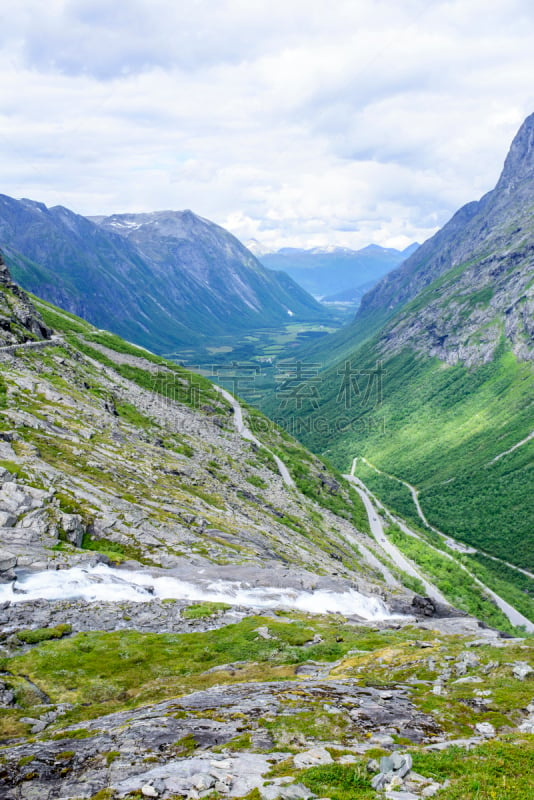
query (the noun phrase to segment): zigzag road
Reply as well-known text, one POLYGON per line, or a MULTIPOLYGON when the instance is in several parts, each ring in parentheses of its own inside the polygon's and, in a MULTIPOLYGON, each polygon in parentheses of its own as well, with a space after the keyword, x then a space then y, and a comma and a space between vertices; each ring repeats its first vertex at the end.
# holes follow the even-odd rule
MULTIPOLYGON (((346 479, 351 481, 362 498, 368 514, 372 533, 381 547, 393 557, 399 567, 410 573, 423 580, 429 596, 442 602, 447 602, 442 594, 416 571, 414 566, 387 540, 377 513, 373 505, 373 501, 383 507, 373 496, 363 482, 353 475, 344 475, 346 479), (406 569, 402 561, 411 565, 411 570, 406 569), (429 592, 426 583, 432 589, 434 593, 429 592), (435 594, 437 592, 440 597, 435 594)), ((450 554, 436 548, 424 540, 401 520, 391 515, 388 511, 384 509, 391 520, 398 525, 407 534, 424 542, 425 546, 439 554, 448 558, 456 563, 494 602, 497 606, 506 616, 513 625, 522 626, 530 633, 534 632, 534 624, 506 601, 484 584, 461 563, 450 554)), ((353 470, 358 459, 353 459, 353 470)))
MULTIPOLYGON (((354 474, 356 463, 360 460, 377 473, 380 474, 405 486, 409 489, 418 514, 424 525, 444 539, 447 545, 450 549, 469 554, 475 554, 478 552, 487 557, 499 563, 505 564, 509 568, 521 573, 534 580, 534 574, 523 568, 479 550, 471 546, 462 543, 452 538, 430 524, 427 519, 420 505, 418 494, 418 490, 408 482, 389 473, 384 472, 370 462, 364 457, 354 457, 352 464, 351 474, 354 474)), ((500 454, 487 464, 491 464, 510 453, 534 438, 534 432, 508 450, 500 454)))
POLYGON ((281 476, 287 487, 294 487, 294 482, 284 462, 266 446, 256 438, 249 428, 244 423, 242 407, 234 396, 220 386, 214 384, 214 387, 232 407, 234 412, 234 425, 238 433, 244 438, 255 444, 256 446, 265 450, 272 456, 276 463, 281 476))

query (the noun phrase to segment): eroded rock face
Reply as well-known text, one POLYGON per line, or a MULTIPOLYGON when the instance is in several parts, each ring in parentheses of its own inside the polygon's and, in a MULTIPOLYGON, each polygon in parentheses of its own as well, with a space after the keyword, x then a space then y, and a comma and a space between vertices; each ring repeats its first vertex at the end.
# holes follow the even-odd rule
POLYGON ((428 597, 424 597, 417 595, 412 599, 412 607, 415 613, 419 615, 428 616, 433 616, 436 612, 436 606, 434 602, 428 597))
POLYGON ((53 332, 48 328, 24 291, 12 281, 8 268, 0 252, 0 346, 13 345, 33 340, 49 339, 53 332))

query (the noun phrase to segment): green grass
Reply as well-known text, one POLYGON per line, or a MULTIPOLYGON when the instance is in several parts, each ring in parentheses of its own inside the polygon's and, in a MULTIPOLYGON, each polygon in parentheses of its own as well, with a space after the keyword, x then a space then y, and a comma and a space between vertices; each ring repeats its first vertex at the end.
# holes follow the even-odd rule
POLYGON ((319 797, 328 797, 334 800, 373 800, 377 795, 370 785, 371 777, 362 765, 351 765, 329 764, 327 765, 313 767, 299 774, 298 779, 319 797))
POLYGON ((0 373, 0 408, 7 408, 7 385, 2 375, 0 373))
MULTIPOLYGON (((111 633, 91 632, 42 642, 22 655, 0 659, 0 669, 8 671, 14 678, 25 675, 50 696, 53 703, 70 702, 76 706, 68 719, 73 723, 118 709, 134 707, 210 686, 216 683, 293 677, 295 665, 309 661, 337 661, 352 648, 371 652, 392 642, 402 642, 424 637, 422 632, 409 629, 383 632, 346 625, 341 617, 313 618, 291 613, 290 619, 268 620, 267 625, 272 638, 267 640, 259 636, 255 628, 266 623, 265 618, 254 617, 204 633, 176 634, 139 633, 130 629, 111 633), (211 667, 244 660, 250 665, 239 672, 239 677, 207 672, 211 667), (316 644, 309 644, 317 631, 324 640, 316 644)), ((220 604, 198 604, 204 611, 221 608, 220 604)), ((21 715, 22 711, 14 711, 7 714, 21 715)))
POLYGON ((182 616, 187 619, 202 619, 212 617, 222 612, 229 610, 231 606, 225 603, 219 602, 203 602, 205 603, 194 604, 182 610, 182 616))
MULTIPOLYGON (((277 748, 295 753, 311 742, 336 742, 340 749, 355 736, 351 720, 327 707, 329 680, 347 680, 363 686, 392 687, 404 685, 413 705, 434 718, 441 729, 453 737, 471 734, 476 722, 488 720, 503 734, 518 723, 532 697, 532 680, 519 681, 511 675, 511 665, 517 658, 533 663, 531 641, 514 643, 505 648, 488 646, 475 650, 481 662, 469 669, 469 676, 481 676, 490 692, 487 711, 474 710, 470 702, 480 684, 447 684, 447 696, 437 697, 429 692, 428 682, 436 679, 444 664, 453 664, 465 648, 465 639, 409 627, 381 630, 347 625, 341 616, 316 617, 288 612, 275 618, 252 617, 235 624, 202 633, 180 634, 141 634, 134 631, 94 632, 41 642, 25 653, 0 660, 5 682, 17 688, 17 708, 5 709, 1 730, 4 736, 20 736, 26 731, 19 718, 30 715, 37 698, 27 690, 27 678, 49 695, 52 703, 69 702, 75 707, 40 736, 48 740, 65 740, 93 735, 81 726, 72 731, 59 729, 114 711, 136 708, 221 684, 294 679, 296 665, 308 662, 331 662, 333 674, 322 682, 320 695, 307 691, 307 681, 298 681, 277 693, 282 707, 276 715, 267 714, 256 723, 270 732, 277 748), (240 660, 241 669, 210 672, 211 668, 240 660), (258 625, 266 625, 272 638, 266 640, 257 634, 258 625), (324 641, 311 645, 314 635, 319 634, 324 641), (421 639, 429 646, 421 650, 421 639)), ((444 798, 505 798, 518 800, 531 762, 533 737, 521 736, 520 747, 509 740, 489 743, 471 752, 419 753, 417 746, 410 746, 417 771, 430 778, 452 780, 444 798), (498 794, 504 787, 510 794, 498 794)), ((337 800, 374 797, 365 767, 367 756, 350 765, 332 764, 297 772, 291 759, 275 767, 271 775, 291 774, 317 794, 337 800)), ((251 729, 244 714, 241 729, 227 747, 231 750, 251 749, 251 729)), ((176 742, 176 756, 190 755, 199 745, 192 734, 176 742)), ((208 712, 215 719, 218 712, 215 707, 208 712)), ((66 740, 62 750, 70 752, 66 740)))
POLYGON ((26 644, 36 644, 53 639, 60 639, 72 632, 72 626, 69 624, 60 624, 51 628, 27 629, 17 631, 16 635, 19 640, 26 644))
POLYGON ((130 424, 138 428, 145 429, 149 429, 154 427, 154 423, 150 419, 140 412, 138 410, 135 406, 127 402, 124 401, 119 403, 115 403, 115 409, 119 417, 120 417, 130 424))
POLYGON ((48 326, 61 333, 79 333, 86 334, 90 329, 90 325, 79 318, 63 310, 56 309, 38 298, 32 297, 43 319, 48 326))
POLYGON ((121 544, 103 537, 98 539, 93 539, 90 534, 86 532, 83 536, 82 545, 82 549, 89 550, 108 556, 112 562, 119 563, 128 559, 127 549, 121 544))
POLYGON ((417 752, 413 754, 414 770, 428 777, 432 777, 441 782, 449 779, 452 785, 442 790, 435 796, 441 800, 527 800, 532 794, 532 777, 534 769, 534 736, 523 735, 502 741, 495 741, 476 747, 469 751, 456 747, 452 747, 442 752, 432 753, 417 752))
POLYGON ((252 485, 258 488, 267 488, 268 484, 263 479, 256 475, 246 475, 246 481, 252 485))
POLYGON ((17 478, 27 478, 27 473, 21 464, 13 461, 4 459, 0 459, 0 466, 17 478))

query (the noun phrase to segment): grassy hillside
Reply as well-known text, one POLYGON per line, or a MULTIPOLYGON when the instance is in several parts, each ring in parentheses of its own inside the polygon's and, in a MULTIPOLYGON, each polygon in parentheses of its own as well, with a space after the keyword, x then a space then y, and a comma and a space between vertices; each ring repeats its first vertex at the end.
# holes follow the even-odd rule
POLYGON ((0 424, 10 444, 0 466, 14 474, 23 475, 29 485, 59 492, 60 513, 79 515, 86 531, 77 547, 58 529, 57 508, 43 511, 51 518, 44 531, 42 556, 66 560, 80 557, 79 549, 101 551, 115 562, 131 557, 144 564, 167 566, 184 558, 204 559, 217 564, 291 564, 327 575, 358 576, 381 583, 383 576, 361 560, 356 537, 367 541, 368 520, 361 500, 336 472, 252 408, 243 407, 244 420, 265 447, 240 437, 235 428, 232 409, 210 380, 125 341, 35 297, 34 304, 48 325, 63 335, 42 349, 20 349, 14 361, 0 359, 0 403, 5 407, 0 424), (287 464, 297 487, 286 486, 272 453, 279 455, 287 464))
MULTIPOLYGON (((354 457, 363 456, 382 471, 407 481, 417 488, 423 510, 431 524, 453 536, 520 565, 534 568, 532 520, 534 516, 534 502, 530 489, 533 477, 534 440, 495 461, 497 457, 528 436, 533 429, 534 370, 529 362, 519 362, 503 343, 493 362, 471 369, 461 365, 449 366, 438 360, 406 350, 382 362, 381 387, 377 375, 369 387, 373 369, 381 359, 375 342, 363 346, 352 359, 329 370, 318 385, 321 405, 315 410, 303 401, 302 408, 280 409, 272 399, 267 409, 315 452, 326 454, 341 471, 349 470, 354 457), (348 382, 344 371, 346 363, 348 367, 348 382)), ((408 491, 396 482, 382 482, 382 495, 388 503, 406 516, 416 516, 408 491)))

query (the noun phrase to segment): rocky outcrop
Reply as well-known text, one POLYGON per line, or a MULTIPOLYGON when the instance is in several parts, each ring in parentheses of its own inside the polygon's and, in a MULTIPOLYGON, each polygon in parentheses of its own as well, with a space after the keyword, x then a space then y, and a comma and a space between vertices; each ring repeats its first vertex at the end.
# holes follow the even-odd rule
MULTIPOLYGON (((264 777, 274 765, 291 757, 291 752, 275 745, 264 724, 265 717, 272 719, 281 714, 298 719, 301 711, 291 699, 296 691, 302 694, 305 703, 313 703, 317 700, 339 709, 353 736, 367 738, 368 743, 355 746, 355 753, 378 745, 372 737, 385 727, 399 724, 403 734, 422 742, 438 730, 430 716, 421 713, 406 698, 403 690, 385 691, 358 687, 349 682, 337 681, 319 682, 307 680, 296 686, 294 682, 248 683, 215 687, 151 706, 108 715, 84 723, 84 738, 78 738, 72 726, 63 729, 63 736, 51 741, 17 744, 3 750, 4 764, 0 785, 6 800, 18 797, 13 787, 24 783, 47 798, 60 791, 62 797, 85 797, 106 787, 114 788, 119 797, 154 786, 154 797, 194 796, 190 792, 217 788, 224 796, 241 797, 256 787, 268 797, 269 778, 264 777), (230 743, 246 728, 251 745, 248 752, 234 753, 230 743), (179 741, 190 743, 198 752, 186 758, 176 756, 179 741), (106 757, 111 751, 116 755, 108 767, 106 757), (61 770, 67 763, 69 767, 67 778, 61 770), (158 754, 151 759, 146 756, 150 753, 158 754)), ((334 763, 327 750, 302 737, 305 744, 293 758, 295 768, 301 770, 312 766, 334 763)), ((37 733, 59 720, 69 709, 63 705, 47 711, 48 716, 27 720, 37 733)), ((392 754, 396 764, 400 756, 392 754)), ((306 798, 315 796, 308 791, 306 798)), ((280 796, 277 790, 272 799, 280 796)))
POLYGON ((4 261, 2 254, 0 252, 0 346, 7 346, 30 341, 47 339, 51 337, 52 332, 45 324, 42 318, 33 305, 24 291, 12 281, 8 268, 4 261))

